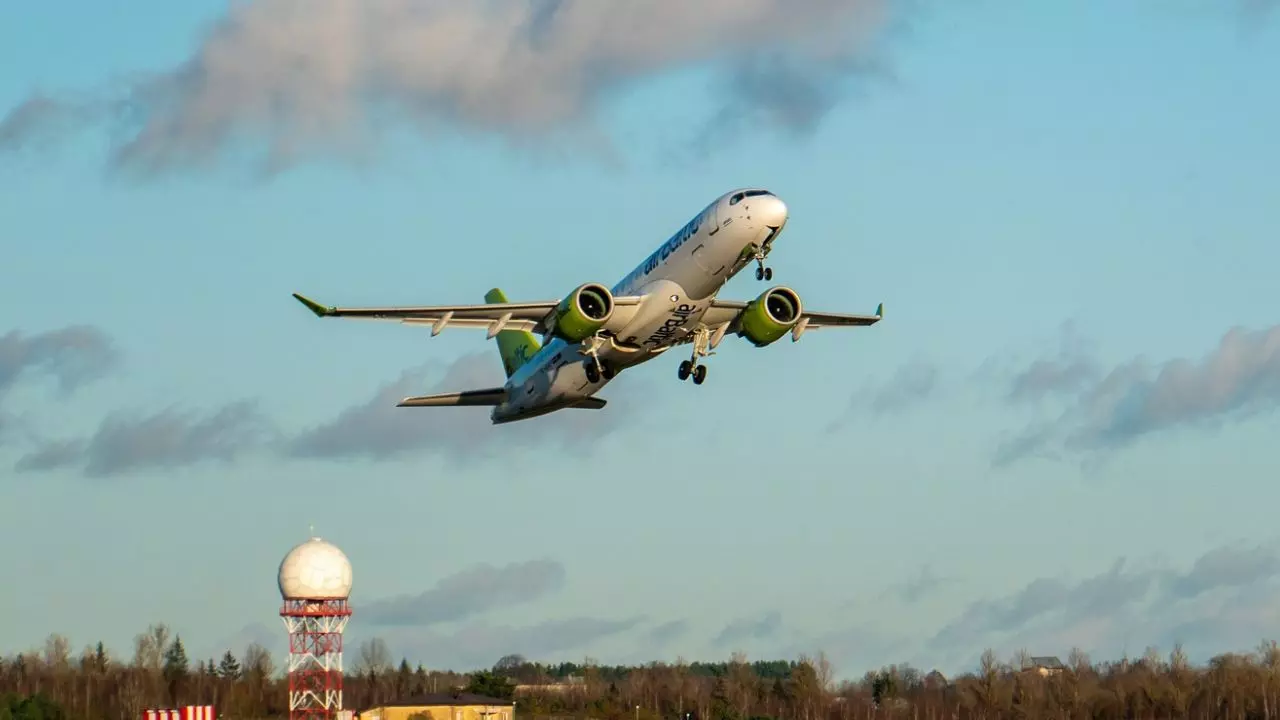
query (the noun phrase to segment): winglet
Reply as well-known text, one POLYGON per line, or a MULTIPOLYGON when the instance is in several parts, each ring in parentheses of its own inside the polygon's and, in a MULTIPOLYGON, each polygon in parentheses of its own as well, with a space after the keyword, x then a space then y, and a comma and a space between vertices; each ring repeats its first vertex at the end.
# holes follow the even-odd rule
POLYGON ((884 313, 883 308, 883 303, 880 303, 877 308, 875 315, 878 317, 883 318, 884 313))
POLYGON ((324 317, 333 314, 334 308, 324 306, 297 293, 293 293, 292 296, 304 305, 318 317, 324 317))

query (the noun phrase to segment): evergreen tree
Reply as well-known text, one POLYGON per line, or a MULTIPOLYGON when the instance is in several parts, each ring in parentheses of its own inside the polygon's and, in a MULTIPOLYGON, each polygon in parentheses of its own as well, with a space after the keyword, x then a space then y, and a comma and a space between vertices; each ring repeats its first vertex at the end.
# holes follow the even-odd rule
POLYGON ((190 670, 188 658, 179 634, 174 640, 165 651, 162 670, 163 677, 168 688, 171 701, 177 703, 180 696, 185 689, 190 670))
POLYGON ((42 693, 22 698, 11 696, 4 698, 5 702, 0 703, 0 715, 5 715, 13 720, 64 720, 66 714, 63 708, 42 693))
POLYGON ((93 663, 94 669, 100 672, 106 672, 108 665, 108 659, 103 641, 98 641, 95 648, 93 659, 93 663))
POLYGON ((514 696, 514 686, 503 677, 488 670, 484 670, 471 675, 469 684, 464 688, 464 692, 477 694, 505 700, 510 699, 514 696))
POLYGON ((233 681, 238 680, 241 676, 241 667, 239 661, 229 649, 224 655, 218 666, 217 671, 218 676, 225 680, 233 681))
POLYGON ((417 695, 425 694, 429 688, 427 671, 423 665, 419 663, 414 674, 414 682, 412 694, 417 695))
POLYGON ((395 683, 395 693, 398 699, 405 699, 411 692, 411 687, 413 676, 411 667, 406 658, 403 658, 396 672, 395 683))

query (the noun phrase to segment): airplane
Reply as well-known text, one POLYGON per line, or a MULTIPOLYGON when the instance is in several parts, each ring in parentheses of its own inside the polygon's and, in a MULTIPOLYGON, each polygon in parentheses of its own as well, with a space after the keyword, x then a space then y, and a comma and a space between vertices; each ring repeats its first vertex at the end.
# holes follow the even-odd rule
POLYGON ((499 288, 490 289, 483 304, 406 307, 327 307, 297 293, 292 295, 319 317, 395 320, 412 325, 430 325, 432 337, 449 327, 487 328, 487 339, 495 339, 507 380, 503 386, 404 398, 397 407, 491 406, 490 420, 494 425, 532 418, 564 409, 602 409, 608 401, 596 395, 619 373, 653 359, 678 345, 693 344, 691 358, 680 361, 678 377, 702 385, 708 370, 703 362, 730 332, 762 348, 790 333, 794 343, 807 331, 823 328, 872 326, 883 318, 883 302, 873 315, 838 314, 805 310, 796 291, 783 285, 771 287, 749 302, 719 299, 717 295, 724 285, 754 260, 757 281, 772 281, 773 270, 764 263, 788 219, 788 207, 776 194, 761 188, 740 188, 719 196, 679 229, 610 289, 594 281, 579 285, 559 301, 510 302, 499 288))

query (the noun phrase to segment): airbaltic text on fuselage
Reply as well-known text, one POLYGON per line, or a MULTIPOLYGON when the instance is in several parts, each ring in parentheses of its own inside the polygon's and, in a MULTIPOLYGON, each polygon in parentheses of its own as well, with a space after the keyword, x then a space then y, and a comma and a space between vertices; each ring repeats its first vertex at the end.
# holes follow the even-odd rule
POLYGON ((708 206, 679 230, 661 246, 656 250, 637 268, 618 284, 618 289, 628 288, 638 279, 652 273, 663 262, 693 236, 696 235, 712 206, 708 206))
POLYGON ((692 315, 697 309, 697 305, 681 304, 671 310, 671 316, 645 340, 644 344, 656 346, 668 341, 677 330, 688 323, 692 315))

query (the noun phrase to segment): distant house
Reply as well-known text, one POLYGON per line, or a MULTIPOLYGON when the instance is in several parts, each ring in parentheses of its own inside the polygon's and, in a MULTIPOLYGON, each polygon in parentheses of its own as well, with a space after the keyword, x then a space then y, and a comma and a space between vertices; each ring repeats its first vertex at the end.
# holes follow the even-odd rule
POLYGON ((928 689, 939 689, 947 687, 948 682, 945 676, 939 671, 935 669, 926 675, 924 679, 924 686, 928 689))
POLYGON ((1055 675, 1067 669, 1056 656, 1034 656, 1030 658, 1030 667, 1026 669, 1039 673, 1042 676, 1048 676, 1055 675))
POLYGON ((580 675, 569 675, 562 680, 554 683, 538 684, 517 684, 514 690, 516 695, 524 695, 532 693, 563 693, 573 688, 585 688, 585 678, 580 675))

